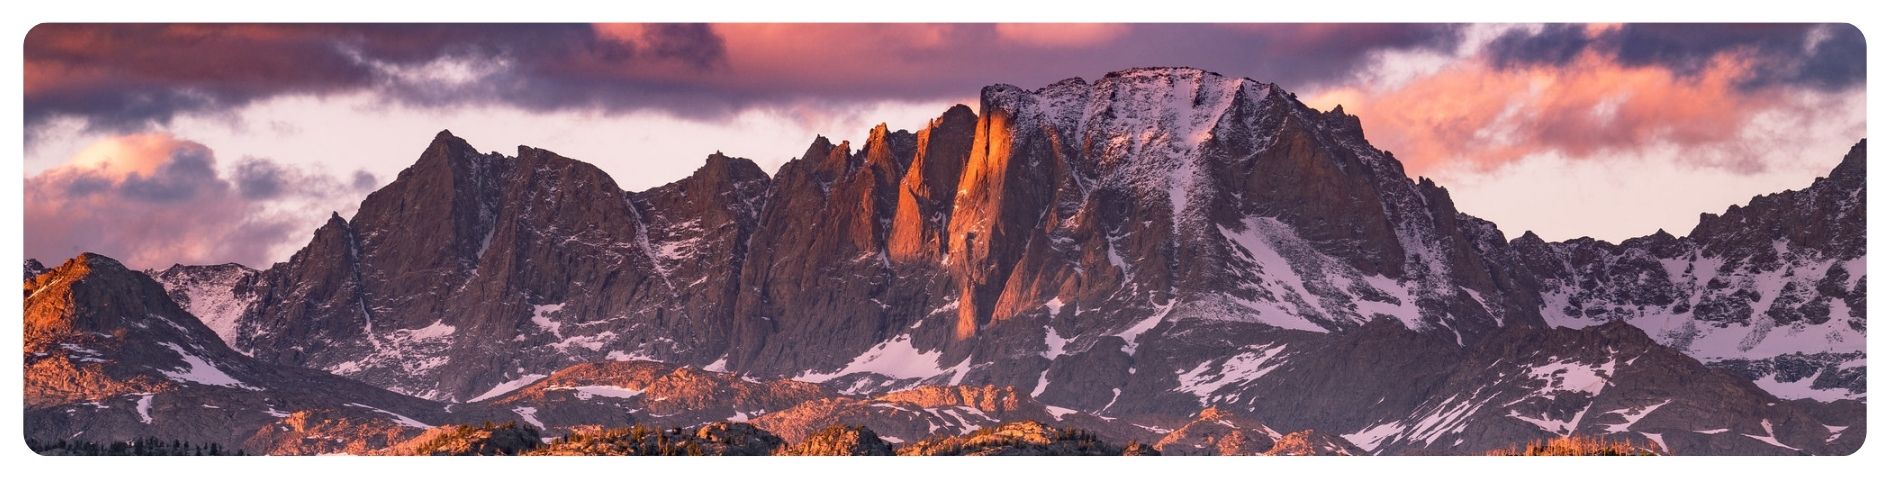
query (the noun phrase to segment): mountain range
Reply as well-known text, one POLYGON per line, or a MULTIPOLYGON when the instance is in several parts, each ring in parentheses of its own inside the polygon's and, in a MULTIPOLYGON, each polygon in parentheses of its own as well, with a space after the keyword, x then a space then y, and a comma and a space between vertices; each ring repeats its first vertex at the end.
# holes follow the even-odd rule
POLYGON ((426 449, 446 435, 513 435, 464 425, 513 420, 556 449, 658 449, 579 439, 629 439, 622 426, 697 428, 702 443, 717 444, 733 428, 772 445, 742 449, 897 449, 903 454, 1474 454, 1552 437, 1591 436, 1628 440, 1662 454, 1848 454, 1865 436, 1865 141, 1855 144, 1826 178, 1703 217, 1685 237, 1662 231, 1625 241, 1509 239, 1492 223, 1458 211, 1443 186, 1410 177, 1393 154, 1370 146, 1358 118, 1338 107, 1320 112, 1277 85, 1187 68, 1148 68, 1059 82, 1033 90, 998 84, 982 90, 978 110, 956 105, 914 132, 876 126, 860 146, 819 138, 772 175, 750 160, 714 153, 689 178, 638 193, 624 190, 600 168, 533 147, 487 154, 443 130, 394 181, 368 195, 351 218, 333 215, 290 260, 259 270, 241 265, 182 265, 143 273, 90 253, 51 268, 26 261, 27 436, 32 439, 118 441, 156 436, 260 453, 292 454, 426 449))

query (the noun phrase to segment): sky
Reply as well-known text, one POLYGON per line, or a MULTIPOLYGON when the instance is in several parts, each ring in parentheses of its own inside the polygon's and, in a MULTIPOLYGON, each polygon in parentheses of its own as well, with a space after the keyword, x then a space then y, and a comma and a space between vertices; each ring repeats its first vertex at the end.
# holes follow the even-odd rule
POLYGON ((1865 132, 1865 42, 1848 24, 1630 24, 1626 25, 1362 24, 974 24, 86 25, 42 24, 24 40, 25 253, 52 263, 86 250, 111 255, 139 268, 235 261, 260 268, 288 258, 333 211, 349 217, 360 200, 414 161, 436 132, 446 128, 482 150, 513 154, 519 144, 542 148, 598 165, 627 190, 642 190, 683 178, 715 151, 753 159, 771 172, 819 135, 859 142, 877 122, 913 130, 956 103, 975 107, 980 88, 999 82, 1033 89, 1072 76, 1094 79, 1113 70, 1144 66, 1190 66, 1279 84, 1320 110, 1339 105, 1361 118, 1368 140, 1400 159, 1411 177, 1429 177, 1447 187, 1461 210, 1495 222, 1511 238, 1530 230, 1551 241, 1585 236, 1614 241, 1664 230, 1684 235, 1704 212, 1720 212, 1753 196, 1806 186, 1827 173, 1865 132))

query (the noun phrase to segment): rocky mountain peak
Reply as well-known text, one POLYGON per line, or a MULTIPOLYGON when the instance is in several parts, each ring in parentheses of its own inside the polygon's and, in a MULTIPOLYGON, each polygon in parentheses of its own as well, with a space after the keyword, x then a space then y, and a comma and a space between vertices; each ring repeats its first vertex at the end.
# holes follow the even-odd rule
POLYGON ((864 165, 872 169, 878 180, 885 181, 890 185, 902 177, 911 163, 917 150, 917 137, 914 133, 904 130, 889 132, 886 123, 881 123, 871 131, 868 139, 863 145, 861 151, 864 165))
POLYGON ((48 270, 43 264, 36 259, 29 258, 23 261, 23 266, 25 278, 29 280, 48 270))
POLYGON ((1836 167, 1824 179, 1840 183, 1835 186, 1847 189, 1861 189, 1865 186, 1866 166, 1866 139, 1862 139, 1850 147, 1846 155, 1836 167))
POLYGON ((1347 114, 1341 105, 1336 105, 1333 109, 1323 114, 1327 124, 1335 128, 1337 132, 1348 138, 1356 140, 1365 140, 1364 130, 1358 116, 1347 114))
POLYGON ((260 271, 235 263, 216 265, 174 265, 162 271, 146 271, 148 275, 162 284, 174 302, 191 313, 213 331, 227 344, 233 347, 238 345, 241 317, 253 302, 259 289, 260 271))
POLYGON ((817 135, 798 160, 806 162, 821 162, 827 160, 838 146, 833 143, 824 135, 817 135))
POLYGON ((1852 146, 1838 165, 1825 178, 1817 178, 1809 188, 1756 196, 1745 205, 1732 205, 1722 214, 1703 214, 1695 229, 1690 232, 1691 237, 1713 238, 1704 245, 1709 253, 1748 257, 1760 257, 1765 264, 1773 238, 1786 239, 1792 246, 1810 248, 1827 255, 1853 257, 1865 254, 1864 246, 1863 219, 1865 211, 1864 181, 1866 152, 1864 139, 1852 146))
POLYGON ((979 116, 965 105, 954 105, 916 134, 913 160, 900 180, 887 248, 892 261, 904 263, 912 262, 937 263, 947 251, 944 242, 947 223, 956 200, 960 180, 970 153, 979 116))

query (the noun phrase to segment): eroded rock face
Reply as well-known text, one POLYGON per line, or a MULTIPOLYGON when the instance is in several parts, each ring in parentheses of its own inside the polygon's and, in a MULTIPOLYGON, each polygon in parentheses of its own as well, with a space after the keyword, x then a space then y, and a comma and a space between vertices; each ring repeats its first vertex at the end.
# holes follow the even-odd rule
MULTIPOLYGON (((653 332, 651 341, 611 340, 614 344, 627 346, 620 355, 634 358, 662 356, 668 360, 700 366, 724 358, 722 352, 733 338, 730 328, 738 318, 737 304, 741 294, 742 266, 747 262, 750 240, 759 223, 759 216, 767 200, 771 179, 754 161, 717 154, 709 156, 702 167, 685 179, 635 194, 633 202, 646 227, 648 249, 667 284, 676 291, 676 298, 666 303, 668 334, 653 332), (702 347, 696 351, 681 350, 688 347, 702 347)), ((559 312, 554 317, 572 314, 559 312)))
POLYGON ((728 360, 730 369, 782 373, 832 360, 835 353, 872 339, 886 326, 894 325, 903 314, 897 300, 908 297, 914 286, 897 283, 885 247, 899 179, 914 155, 914 136, 905 132, 889 134, 884 127, 878 127, 860 153, 853 152, 848 141, 836 146, 822 137, 812 144, 803 157, 784 164, 777 174, 755 236, 751 240, 750 260, 744 264, 742 283, 747 287, 738 298, 738 313, 728 360))

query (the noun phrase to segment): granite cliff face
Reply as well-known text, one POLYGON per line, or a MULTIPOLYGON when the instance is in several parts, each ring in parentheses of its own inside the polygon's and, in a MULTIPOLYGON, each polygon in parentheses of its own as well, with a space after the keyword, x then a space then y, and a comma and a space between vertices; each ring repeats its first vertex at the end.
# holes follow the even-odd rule
MULTIPOLYGON (((624 191, 597 167, 527 146, 511 156, 481 152, 443 131, 396 180, 367 197, 354 218, 333 217, 288 261, 257 272, 240 266, 179 266, 153 273, 174 300, 232 348, 262 363, 326 372, 473 413, 511 418, 548 436, 628 425, 685 426, 745 420, 792 445, 835 428, 866 425, 874 439, 841 429, 811 450, 965 436, 1009 422, 1037 421, 1187 454, 1477 452, 1550 437, 1597 434, 1644 439, 1671 453, 1846 453, 1864 436, 1864 141, 1855 147, 1829 177, 1704 219, 1684 238, 1662 233, 1613 244, 1587 239, 1550 243, 1528 233, 1511 241, 1490 223, 1457 211, 1448 192, 1427 179, 1410 180, 1398 159, 1369 145, 1357 116, 1310 108, 1279 86, 1192 69, 1157 68, 1117 71, 1093 82, 1074 78, 1033 90, 987 86, 976 109, 955 105, 914 133, 876 126, 861 145, 819 138, 771 176, 753 161, 716 154, 684 180, 641 192, 624 191)), ((974 449, 966 441, 937 440, 925 449, 974 449)), ((1007 443, 1055 434, 1018 428, 1007 443)))

